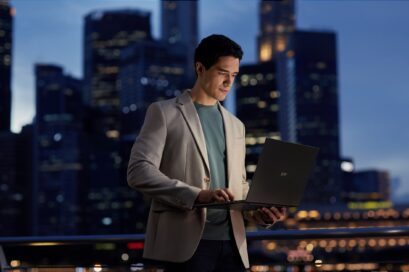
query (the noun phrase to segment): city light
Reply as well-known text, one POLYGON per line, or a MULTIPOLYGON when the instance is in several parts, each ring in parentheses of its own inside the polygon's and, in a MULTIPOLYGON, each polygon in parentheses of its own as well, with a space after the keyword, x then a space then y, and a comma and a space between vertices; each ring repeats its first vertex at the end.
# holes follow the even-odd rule
POLYGON ((13 260, 10 262, 10 266, 13 267, 19 267, 21 264, 22 263, 18 260, 13 260))
POLYGON ((102 270, 102 266, 99 264, 95 264, 93 268, 93 271, 96 272, 101 272, 102 270))

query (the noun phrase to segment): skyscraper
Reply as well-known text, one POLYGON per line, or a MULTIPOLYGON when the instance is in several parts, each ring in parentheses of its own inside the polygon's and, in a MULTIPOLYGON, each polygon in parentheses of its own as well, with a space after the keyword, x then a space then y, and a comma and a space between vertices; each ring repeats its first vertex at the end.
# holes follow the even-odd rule
POLYGON ((13 18, 15 11, 9 4, 7 0, 0 0, 0 131, 10 131, 11 113, 11 75, 12 53, 12 40, 13 18))
POLYGON ((246 128, 246 164, 247 176, 250 180, 253 174, 266 137, 270 137, 280 139, 279 125, 280 93, 277 88, 276 75, 276 66, 274 61, 256 64, 246 65, 241 66, 236 85, 236 115, 244 124, 246 128))
POLYGON ((340 135, 339 124, 338 90, 336 36, 334 32, 320 32, 296 31, 291 36, 287 52, 278 55, 278 85, 284 105, 283 110, 280 115, 280 129, 284 140, 293 141, 308 145, 320 147, 315 171, 310 181, 305 194, 304 201, 312 203, 335 203, 339 201, 342 188, 342 178, 340 166, 340 146, 339 139, 340 135))
POLYGON ((33 233, 37 235, 46 234, 74 234, 78 231, 80 205, 81 201, 79 197, 81 190, 88 189, 81 182, 83 167, 81 152, 81 136, 82 130, 81 123, 82 101, 81 97, 82 85, 80 80, 64 74, 62 68, 54 65, 39 64, 35 66, 36 86, 36 115, 34 127, 34 175, 33 198, 33 233))
POLYGON ((295 29, 295 5, 294 0, 282 0, 278 1, 262 0, 259 5, 260 5, 259 13, 260 13, 259 19, 260 24, 259 26, 260 32, 257 39, 258 57, 259 61, 268 61, 273 60, 278 53, 285 51, 288 45, 288 40, 289 36, 295 29))
POLYGON ((193 82, 195 76, 194 65, 194 52, 198 42, 198 0, 190 1, 173 1, 161 0, 161 25, 162 39, 172 44, 175 43, 181 43, 185 45, 187 49, 185 53, 187 55, 185 73, 188 78, 193 82))
POLYGON ((191 87, 187 82, 185 73, 186 53, 186 46, 180 43, 173 44, 163 41, 148 41, 144 42, 139 42, 124 49, 121 61, 119 80, 120 97, 123 125, 122 130, 123 134, 127 135, 131 134, 132 143, 142 125, 148 105, 156 101, 172 98, 180 93, 185 89, 191 87))
POLYGON ((0 221, 0 236, 15 236, 28 235, 30 231, 30 227, 28 208, 30 199, 31 175, 31 137, 27 138, 26 130, 18 134, 4 131, 0 133, 0 191, 0 217, 4 219, 0 221))
POLYGON ((151 40, 150 13, 137 10, 113 10, 109 11, 96 11, 92 12, 85 17, 84 40, 84 101, 92 107, 97 109, 103 113, 104 117, 100 129, 103 132, 111 131, 112 132, 118 131, 119 127, 119 107, 120 101, 117 85, 117 78, 119 71, 119 62, 121 50, 133 42, 143 40, 151 40))

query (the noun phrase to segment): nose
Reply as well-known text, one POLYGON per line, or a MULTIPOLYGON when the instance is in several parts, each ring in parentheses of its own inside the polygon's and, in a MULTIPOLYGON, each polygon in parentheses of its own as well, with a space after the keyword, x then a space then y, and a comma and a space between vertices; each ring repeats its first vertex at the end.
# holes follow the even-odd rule
POLYGON ((228 75, 227 75, 225 79, 224 84, 226 87, 231 86, 234 80, 234 76, 228 75))

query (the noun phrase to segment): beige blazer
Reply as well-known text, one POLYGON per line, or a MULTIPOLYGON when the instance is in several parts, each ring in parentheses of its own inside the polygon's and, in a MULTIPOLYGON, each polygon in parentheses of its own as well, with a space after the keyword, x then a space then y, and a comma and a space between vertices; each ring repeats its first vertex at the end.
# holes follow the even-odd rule
MULTIPOLYGON (((143 127, 133 146, 128 167, 128 183, 130 187, 152 197, 152 201, 147 225, 144 258, 175 262, 183 262, 192 257, 202 236, 207 212, 205 208, 197 209, 192 207, 200 190, 208 188, 212 180, 210 173, 205 141, 199 118, 190 95, 191 91, 187 90, 176 98, 151 104, 147 111, 143 127)), ((245 168, 245 132, 243 123, 230 113, 219 103, 224 123, 226 142, 228 184, 236 200, 244 199, 248 191, 245 168)), ((245 267, 249 267, 245 228, 241 211, 230 211, 232 225, 235 241, 245 267)))

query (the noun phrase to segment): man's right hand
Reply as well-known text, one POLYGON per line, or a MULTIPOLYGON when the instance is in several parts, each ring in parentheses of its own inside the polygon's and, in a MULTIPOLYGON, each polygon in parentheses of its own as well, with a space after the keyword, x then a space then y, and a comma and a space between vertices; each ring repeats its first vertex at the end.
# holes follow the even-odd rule
POLYGON ((228 188, 222 188, 224 189, 205 190, 201 190, 196 200, 196 203, 201 204, 216 202, 220 203, 234 200, 234 196, 228 188))

